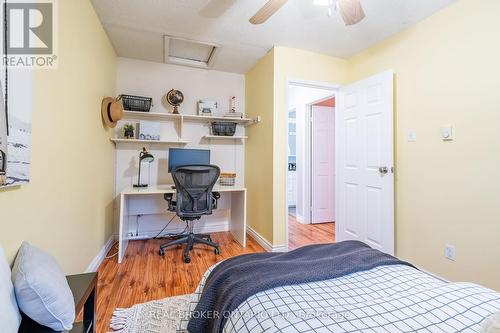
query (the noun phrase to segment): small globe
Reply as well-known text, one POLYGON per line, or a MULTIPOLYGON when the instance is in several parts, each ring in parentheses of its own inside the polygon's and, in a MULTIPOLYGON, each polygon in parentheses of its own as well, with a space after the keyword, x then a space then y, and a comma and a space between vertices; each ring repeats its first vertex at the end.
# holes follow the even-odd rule
POLYGON ((172 89, 167 94, 167 100, 169 104, 175 107, 179 106, 184 100, 184 96, 182 92, 181 91, 172 89))

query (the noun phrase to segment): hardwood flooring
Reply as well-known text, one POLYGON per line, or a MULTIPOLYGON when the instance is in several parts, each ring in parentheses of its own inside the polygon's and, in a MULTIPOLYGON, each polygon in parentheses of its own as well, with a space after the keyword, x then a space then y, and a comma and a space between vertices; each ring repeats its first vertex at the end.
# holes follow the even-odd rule
MULTIPOLYGON (((179 246, 168 250, 163 258, 158 254, 159 246, 166 240, 130 241, 122 264, 118 265, 116 256, 103 262, 98 270, 99 276, 97 295, 97 333, 104 333, 110 331, 109 324, 114 309, 121 307, 129 307, 135 304, 177 295, 192 293, 196 288, 204 272, 212 265, 221 260, 246 253, 266 252, 253 238, 247 236, 247 248, 241 247, 228 232, 212 233, 212 239, 221 245, 221 255, 215 255, 213 249, 197 244, 191 254, 191 264, 184 264, 182 255, 183 247, 179 246)), ((115 249, 110 250, 114 254, 115 249)))
MULTIPOLYGON (((191 264, 184 264, 182 258, 183 247, 181 246, 168 250, 163 258, 158 255, 159 246, 166 240, 156 240, 134 241, 130 242, 122 264, 118 265, 116 256, 103 262, 98 270, 99 276, 97 295, 97 333, 104 333, 110 331, 109 324, 113 311, 120 307, 129 307, 135 304, 177 295, 192 293, 196 288, 204 272, 212 265, 221 260, 242 254, 266 251, 252 238, 247 236, 247 248, 242 248, 227 231, 220 233, 211 233, 213 240, 221 245, 221 254, 216 256, 212 250, 202 245, 196 245, 191 255, 191 264)), ((290 235, 289 244, 291 249, 308 244, 330 242, 334 240, 334 224, 303 225, 293 220, 289 222, 290 235)), ((109 252, 114 253, 114 248, 109 252)))
POLYGON ((307 245, 323 243, 331 243, 335 242, 335 223, 331 222, 318 224, 302 224, 296 220, 293 216, 289 215, 288 220, 289 243, 288 246, 290 250, 292 250, 307 245))

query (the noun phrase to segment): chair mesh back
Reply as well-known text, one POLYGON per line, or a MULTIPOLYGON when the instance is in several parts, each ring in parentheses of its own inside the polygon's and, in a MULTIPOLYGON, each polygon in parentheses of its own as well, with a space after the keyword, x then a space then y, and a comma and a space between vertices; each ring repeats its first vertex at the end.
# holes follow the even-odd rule
POLYGON ((212 189, 220 175, 220 171, 219 167, 212 165, 187 165, 178 167, 172 171, 172 176, 176 187, 177 197, 177 215, 180 217, 199 217, 202 215, 210 215, 212 211, 213 200, 212 195, 212 189))

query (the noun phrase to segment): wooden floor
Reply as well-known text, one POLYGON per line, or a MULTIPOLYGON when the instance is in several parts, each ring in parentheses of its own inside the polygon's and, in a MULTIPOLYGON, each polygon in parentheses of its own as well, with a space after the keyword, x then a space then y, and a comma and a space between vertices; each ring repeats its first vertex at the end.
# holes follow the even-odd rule
POLYGON ((289 238, 289 242, 288 246, 290 250, 292 250, 306 245, 322 243, 330 243, 335 242, 335 223, 333 222, 317 224, 302 224, 296 220, 291 214, 288 218, 289 238))
MULTIPOLYGON (((177 295, 192 293, 196 288, 203 273, 212 265, 221 260, 245 253, 265 252, 263 248, 252 238, 248 235, 246 248, 241 247, 228 232, 211 233, 213 240, 221 245, 221 254, 216 256, 212 250, 202 245, 196 245, 191 255, 192 260, 190 264, 184 264, 182 260, 182 246, 167 251, 165 257, 160 257, 158 253, 159 245, 166 241, 158 240, 136 241, 130 242, 122 264, 118 265, 116 256, 103 262, 98 270, 99 276, 97 298, 97 333, 104 333, 110 331, 109 324, 114 309, 121 307, 129 307, 135 304, 177 295)), ((289 239, 289 245, 291 249, 314 243, 332 242, 334 238, 334 223, 315 225, 303 225, 292 219, 289 223, 290 234, 289 239)), ((114 248, 110 252, 115 252, 114 248)))

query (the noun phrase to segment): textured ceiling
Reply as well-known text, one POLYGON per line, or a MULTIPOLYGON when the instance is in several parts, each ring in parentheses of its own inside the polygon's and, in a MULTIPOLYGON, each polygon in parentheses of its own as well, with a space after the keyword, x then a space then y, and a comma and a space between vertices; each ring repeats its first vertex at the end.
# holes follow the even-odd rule
POLYGON ((119 56, 158 62, 163 62, 163 35, 167 35, 221 44, 213 69, 239 73, 244 73, 271 48, 276 45, 293 47, 345 58, 359 52, 431 15, 438 10, 454 2, 454 0, 361 0, 367 16, 363 21, 354 26, 345 27, 338 13, 334 12, 332 17, 328 17, 326 8, 313 6, 313 0, 289 0, 287 4, 263 25, 252 25, 247 20, 268 0, 93 0, 94 6, 119 56))

